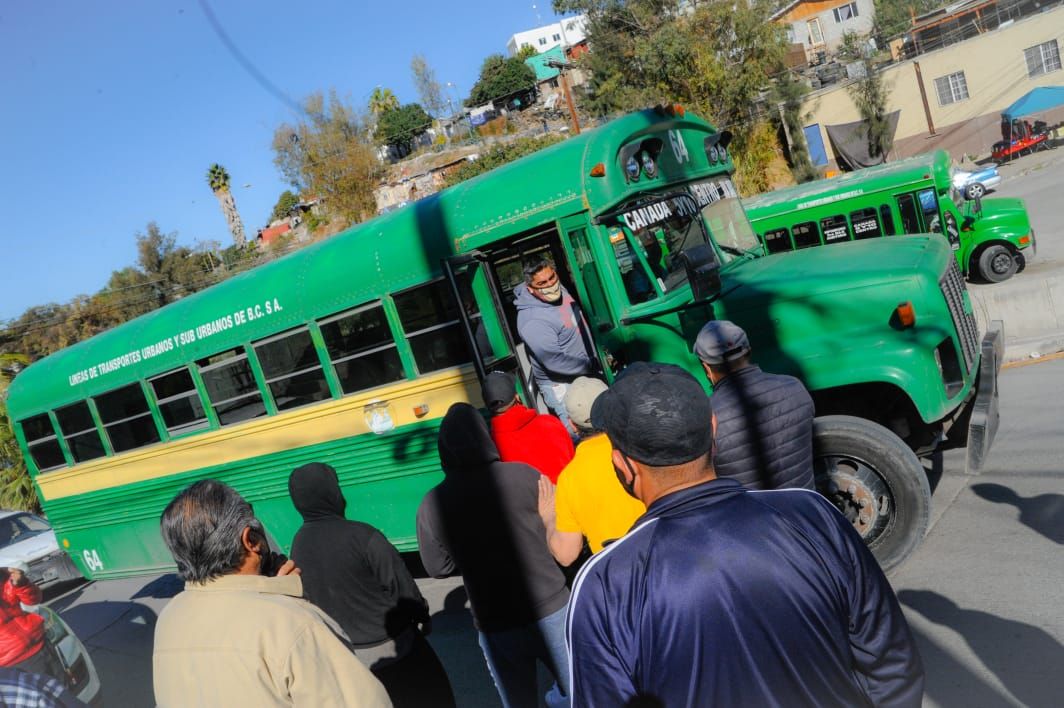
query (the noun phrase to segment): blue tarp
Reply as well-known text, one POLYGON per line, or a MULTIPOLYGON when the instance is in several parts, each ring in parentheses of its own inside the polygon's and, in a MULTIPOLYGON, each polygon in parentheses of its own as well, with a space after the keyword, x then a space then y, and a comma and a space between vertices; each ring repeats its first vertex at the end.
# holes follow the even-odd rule
POLYGON ((1009 120, 1017 119, 1064 105, 1064 86, 1052 86, 1048 87, 1041 87, 1034 89, 1023 96, 1002 112, 1003 117, 1009 120))

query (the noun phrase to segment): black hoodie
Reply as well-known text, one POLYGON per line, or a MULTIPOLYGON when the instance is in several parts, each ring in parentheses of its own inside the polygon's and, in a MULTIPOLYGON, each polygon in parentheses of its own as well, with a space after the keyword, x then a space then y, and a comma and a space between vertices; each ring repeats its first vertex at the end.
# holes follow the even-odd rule
POLYGON ((311 463, 296 469, 289 478, 289 491, 294 505, 305 521, 292 542, 292 557, 301 571, 305 597, 332 617, 346 632, 355 648, 373 646, 395 637, 414 624, 428 619, 428 606, 397 551, 375 527, 344 518, 346 504, 333 467, 319 463, 311 463))
POLYGON ((524 626, 562 609, 568 600, 564 577, 547 548, 543 523, 538 513, 538 471, 523 463, 501 463, 484 418, 470 404, 460 403, 452 405, 441 423, 438 446, 445 479, 427 494, 417 513, 417 531, 421 557, 427 571, 438 578, 457 570, 462 574, 477 627, 482 631, 500 631, 524 626))

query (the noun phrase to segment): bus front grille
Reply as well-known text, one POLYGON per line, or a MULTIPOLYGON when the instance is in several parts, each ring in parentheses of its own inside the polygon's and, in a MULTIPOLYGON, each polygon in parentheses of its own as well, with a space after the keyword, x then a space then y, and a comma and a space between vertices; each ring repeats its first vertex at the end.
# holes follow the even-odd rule
POLYGON ((955 259, 951 258, 945 273, 939 283, 949 308, 958 336, 965 363, 966 371, 970 371, 976 358, 979 347, 979 338, 977 325, 970 307, 966 310, 965 305, 966 286, 955 259))

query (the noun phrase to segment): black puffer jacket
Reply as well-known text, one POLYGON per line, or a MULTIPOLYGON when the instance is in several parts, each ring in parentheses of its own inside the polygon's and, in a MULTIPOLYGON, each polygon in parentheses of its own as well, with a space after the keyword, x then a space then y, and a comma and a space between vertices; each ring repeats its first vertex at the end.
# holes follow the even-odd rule
POLYGON ((749 489, 814 488, 812 466, 812 435, 814 404, 803 384, 794 377, 767 373, 754 364, 734 372, 718 382, 711 399, 717 422, 714 464, 718 477, 732 477, 749 489))

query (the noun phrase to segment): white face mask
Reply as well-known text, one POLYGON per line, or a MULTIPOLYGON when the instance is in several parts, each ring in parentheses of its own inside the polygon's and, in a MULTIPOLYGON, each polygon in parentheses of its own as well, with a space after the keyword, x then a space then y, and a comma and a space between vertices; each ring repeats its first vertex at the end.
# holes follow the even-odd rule
POLYGON ((562 298, 562 294, 561 289, 562 287, 560 282, 556 282, 554 285, 541 289, 537 289, 537 292, 542 299, 551 302, 555 302, 562 298))

